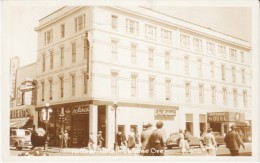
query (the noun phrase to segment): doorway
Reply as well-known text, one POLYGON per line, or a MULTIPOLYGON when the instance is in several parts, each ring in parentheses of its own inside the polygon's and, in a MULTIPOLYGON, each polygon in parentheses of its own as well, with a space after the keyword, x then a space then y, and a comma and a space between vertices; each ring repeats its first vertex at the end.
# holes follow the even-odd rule
POLYGON ((88 142, 89 138, 89 114, 76 114, 72 115, 72 138, 71 136, 72 141, 72 143, 71 141, 73 147, 87 147, 88 142))

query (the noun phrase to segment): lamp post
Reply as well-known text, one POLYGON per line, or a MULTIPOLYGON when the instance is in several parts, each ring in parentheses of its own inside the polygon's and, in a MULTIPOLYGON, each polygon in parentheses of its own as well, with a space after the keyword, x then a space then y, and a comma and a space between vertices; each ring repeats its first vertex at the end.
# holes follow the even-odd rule
POLYGON ((48 130, 48 126, 50 118, 50 113, 52 113, 52 109, 49 107, 49 103, 46 103, 45 107, 42 109, 42 118, 46 126, 46 131, 47 137, 45 143, 44 150, 47 150, 48 146, 49 135, 48 130))
POLYGON ((63 146, 64 141, 63 143, 64 131, 64 126, 66 119, 64 111, 64 109, 62 106, 61 111, 61 112, 59 116, 59 120, 61 127, 61 145, 60 147, 62 150, 63 146))
POLYGON ((118 147, 117 142, 117 111, 118 103, 119 102, 115 101, 113 103, 113 109, 115 112, 115 125, 114 123, 115 127, 114 125, 115 129, 115 137, 114 150, 117 151, 117 145, 118 147))

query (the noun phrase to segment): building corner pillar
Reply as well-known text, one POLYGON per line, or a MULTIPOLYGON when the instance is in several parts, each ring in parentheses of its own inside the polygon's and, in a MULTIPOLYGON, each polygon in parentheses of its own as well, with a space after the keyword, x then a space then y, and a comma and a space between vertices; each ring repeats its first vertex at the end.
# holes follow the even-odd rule
POLYGON ((98 130, 97 132, 98 128, 98 112, 97 108, 98 109, 97 105, 90 105, 89 116, 89 136, 91 132, 95 143, 96 145, 97 143, 97 134, 98 130))

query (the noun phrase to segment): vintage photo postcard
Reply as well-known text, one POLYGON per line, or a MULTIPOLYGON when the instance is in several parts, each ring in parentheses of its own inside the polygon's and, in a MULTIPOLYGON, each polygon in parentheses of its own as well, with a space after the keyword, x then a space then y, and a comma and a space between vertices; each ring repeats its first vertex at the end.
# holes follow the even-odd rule
POLYGON ((72 162, 101 161, 175 161, 245 161, 250 162, 259 161, 259 4, 258 0, 238 1, 185 1, 156 0, 140 1, 80 1, 74 2, 60 1, 34 1, 2 0, 1 5, 2 10, 1 41, 1 153, 3 162, 18 161, 68 161, 72 162))

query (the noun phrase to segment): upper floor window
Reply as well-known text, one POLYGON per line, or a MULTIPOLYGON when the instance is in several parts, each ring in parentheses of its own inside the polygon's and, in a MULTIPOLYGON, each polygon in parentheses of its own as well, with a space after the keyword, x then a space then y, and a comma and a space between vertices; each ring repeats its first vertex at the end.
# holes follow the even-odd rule
POLYGON ((169 52, 165 52, 165 70, 169 70, 170 68, 170 56, 169 52))
POLYGON ((88 59, 89 55, 89 50, 90 50, 89 46, 89 42, 87 36, 84 40, 84 57, 82 58, 87 59, 88 59))
POLYGON ((211 92, 212 104, 216 104, 216 87, 214 86, 211 87, 211 92))
POLYGON ((42 71, 44 72, 45 71, 46 61, 46 54, 44 54, 46 53, 42 54, 42 71))
POLYGON ((234 61, 236 60, 236 50, 232 49, 230 49, 230 59, 234 61))
POLYGON ((146 24, 145 27, 145 31, 146 29, 145 34, 146 38, 155 40, 156 38, 156 27, 151 25, 146 24))
POLYGON ((64 77, 60 77, 59 80, 60 78, 60 97, 63 98, 64 94, 64 77))
POLYGON ((163 43, 172 43, 172 32, 168 30, 162 29, 161 30, 161 38, 163 43))
POLYGON ((222 63, 221 68, 222 80, 225 80, 225 65, 223 64, 222 63))
POLYGON ((232 67, 232 82, 236 82, 236 71, 235 67, 232 67))
POLYGON ((44 101, 45 93, 45 82, 43 80, 41 83, 42 88, 41 86, 42 89, 41 94, 42 92, 41 97, 42 95, 42 101, 44 101))
POLYGON ((155 79, 152 77, 150 77, 149 80, 149 96, 150 98, 154 98, 155 94, 155 90, 154 92, 155 86, 155 79))
POLYGON ((72 43, 72 63, 75 63, 76 61, 76 42, 72 43))
POLYGON ((126 32, 132 34, 138 35, 139 33, 139 23, 136 21, 128 19, 126 19, 126 32))
POLYGON ((51 30, 53 29, 49 30, 44 33, 45 37, 45 45, 50 44, 48 43, 52 43, 53 39, 53 30, 51 30))
POLYGON ((215 54, 215 44, 213 43, 208 42, 207 44, 207 48, 208 54, 213 55, 215 54))
POLYGON ((166 80, 165 83, 166 84, 165 87, 165 92, 166 98, 165 96, 166 100, 171 100, 171 81, 170 80, 166 80))
POLYGON ((241 71, 242 79, 242 83, 245 84, 245 69, 243 67, 241 71))
POLYGON ((131 75, 131 95, 132 97, 136 97, 137 95, 137 75, 131 75))
POLYGON ((200 84, 199 87, 199 101, 200 103, 204 103, 204 88, 203 84, 200 84))
POLYGON ((202 59, 199 58, 198 61, 198 76, 202 76, 202 59))
POLYGON ((233 95, 234 107, 237 107, 238 105, 237 94, 237 90, 235 88, 233 91, 233 95))
POLYGON ((154 59, 154 49, 150 48, 149 47, 148 53, 149 57, 148 55, 149 59, 149 67, 153 67, 154 59))
POLYGON ((248 107, 247 96, 247 91, 243 91, 243 99, 244 107, 248 107))
POLYGON ((202 51, 202 40, 200 39, 194 38, 193 41, 194 50, 198 51, 202 51))
POLYGON ((52 49, 50 52, 50 69, 53 69, 54 55, 52 49))
POLYGON ((225 88, 223 88, 223 104, 226 105, 227 105, 227 89, 225 88))
POLYGON ((118 26, 118 16, 114 15, 112 15, 111 18, 112 24, 111 22, 111 27, 113 30, 117 30, 118 26))
POLYGON ((244 63, 245 62, 244 53, 245 52, 241 51, 241 62, 244 63))
POLYGON ((190 57, 186 56, 184 58, 184 64, 185 74, 188 74, 189 72, 189 58, 190 57))
POLYGON ((118 94, 118 73, 116 72, 112 72, 111 75, 111 94, 115 96, 118 94))
POLYGON ((75 74, 71 75, 71 95, 74 96, 75 96, 76 88, 76 81, 75 74))
POLYGON ((111 40, 112 45, 111 49, 112 47, 111 51, 112 55, 112 61, 115 61, 113 62, 117 61, 117 57, 118 43, 116 40, 111 40))
POLYGON ((61 24, 60 27, 60 37, 63 38, 65 37, 65 24, 61 24))
POLYGON ((83 94, 87 94, 88 92, 88 76, 87 72, 83 72, 83 94))
POLYGON ((210 63, 210 71, 211 77, 213 80, 214 76, 215 68, 214 63, 212 60, 210 63))
POLYGON ((224 57, 226 57, 226 47, 219 45, 219 56, 224 57))
POLYGON ((50 94, 49 97, 50 95, 50 100, 54 99, 53 98, 53 80, 51 80, 53 79, 49 80, 49 87, 50 91, 49 89, 50 94))
POLYGON ((75 27, 75 32, 79 31, 85 28, 85 14, 84 14, 82 15, 81 15, 77 17, 74 19, 75 27))
POLYGON ((136 64, 136 46, 137 45, 133 44, 131 46, 131 62, 132 64, 136 64))
POLYGON ((185 48, 190 48, 190 37, 186 35, 182 34, 180 36, 181 46, 185 48))
POLYGON ((61 47, 60 50, 60 66, 64 66, 64 47, 61 47))
POLYGON ((186 82, 185 85, 185 96, 186 102, 190 102, 190 96, 191 98, 190 93, 191 89, 190 88, 190 82, 186 82))

